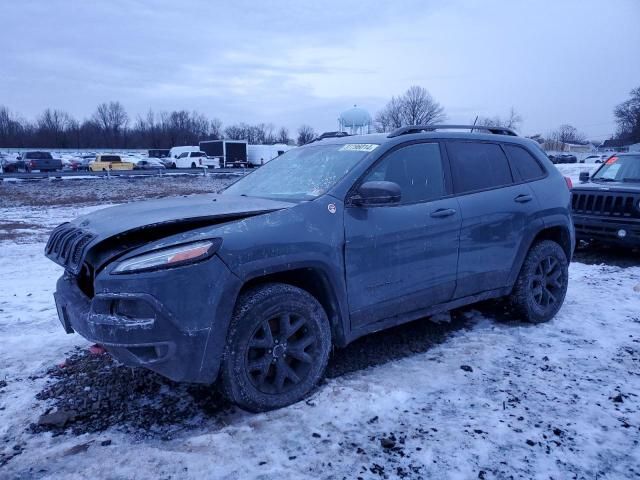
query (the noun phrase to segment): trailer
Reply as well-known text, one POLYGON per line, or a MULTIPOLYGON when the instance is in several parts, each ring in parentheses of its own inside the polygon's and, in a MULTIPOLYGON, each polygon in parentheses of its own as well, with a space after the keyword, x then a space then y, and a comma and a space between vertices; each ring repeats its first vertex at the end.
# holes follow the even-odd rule
POLYGON ((247 154, 249 166, 254 167, 263 165, 273 159, 291 149, 295 147, 284 144, 274 144, 272 145, 248 145, 248 154, 247 154))
POLYGON ((247 150, 247 140, 212 140, 210 141, 200 141, 199 146, 200 150, 206 153, 208 160, 205 162, 217 162, 222 168, 233 167, 248 167, 247 150))

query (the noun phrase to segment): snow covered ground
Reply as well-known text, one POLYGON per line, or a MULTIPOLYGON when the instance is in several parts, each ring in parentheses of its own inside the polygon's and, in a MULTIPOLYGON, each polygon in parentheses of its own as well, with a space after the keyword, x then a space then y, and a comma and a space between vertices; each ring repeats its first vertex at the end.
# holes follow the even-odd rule
POLYGON ((153 435, 114 427, 102 432, 54 435, 50 432, 35 433, 29 428, 50 406, 34 396, 53 381, 45 371, 61 363, 74 348, 89 346, 79 335, 65 335, 58 322, 51 294, 61 269, 43 257, 45 232, 59 222, 98 207, 29 207, 0 209, 0 219, 29 225, 19 236, 0 239, 0 383, 0 409, 0 478, 230 478, 556 478, 640 478, 640 268, 572 263, 570 270, 571 281, 566 303, 557 317, 546 325, 529 325, 501 319, 500 309, 484 306, 463 310, 464 328, 453 328, 444 340, 425 351, 332 378, 322 385, 309 400, 275 412, 257 415, 236 411, 192 418, 194 425, 165 440, 153 435))

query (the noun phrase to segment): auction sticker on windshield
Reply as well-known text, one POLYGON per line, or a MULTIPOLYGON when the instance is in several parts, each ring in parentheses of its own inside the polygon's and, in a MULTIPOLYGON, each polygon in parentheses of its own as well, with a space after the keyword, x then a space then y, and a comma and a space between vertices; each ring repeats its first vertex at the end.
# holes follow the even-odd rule
POLYGON ((369 152, 374 150, 379 146, 376 144, 345 144, 338 150, 341 151, 348 151, 369 152))

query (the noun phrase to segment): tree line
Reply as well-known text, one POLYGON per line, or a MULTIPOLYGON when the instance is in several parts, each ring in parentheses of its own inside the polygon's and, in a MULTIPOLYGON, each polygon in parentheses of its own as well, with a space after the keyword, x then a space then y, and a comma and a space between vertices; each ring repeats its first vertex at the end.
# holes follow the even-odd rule
MULTIPOLYGON (((282 143, 303 145, 317 137, 312 125, 299 126, 294 139, 286 127, 277 127, 271 123, 250 124, 242 122, 223 127, 222 121, 217 118, 210 118, 199 112, 182 110, 163 112, 148 111, 146 115, 141 115, 132 120, 123 105, 118 100, 100 104, 89 118, 79 121, 65 111, 47 108, 33 121, 27 121, 0 104, 0 147, 77 148, 168 148, 178 145, 196 145, 203 140, 229 139, 246 140, 252 144, 269 144, 282 143)), ((413 85, 402 95, 392 97, 389 101, 374 117, 373 126, 377 132, 388 132, 405 125, 426 125, 445 122, 447 118, 444 108, 424 87, 413 85)), ((615 137, 629 143, 640 142, 640 86, 630 92, 630 98, 615 107, 614 114, 618 127, 615 137)), ((499 126, 519 129, 523 121, 522 116, 512 107, 507 116, 478 117, 471 122, 483 126, 499 126)), ((568 143, 584 143, 587 137, 571 125, 563 125, 546 135, 547 140, 568 143)))
POLYGON ((168 148, 179 145, 196 145, 203 140, 229 139, 246 140, 252 144, 270 144, 281 143, 290 144, 296 141, 306 143, 316 136, 312 127, 303 124, 298 130, 297 139, 292 139, 286 127, 277 128, 271 123, 248 124, 244 123, 233 124, 223 128, 222 122, 216 118, 208 118, 200 112, 183 110, 157 113, 151 110, 132 121, 122 104, 116 101, 101 103, 89 118, 80 122, 65 111, 47 108, 32 123, 13 113, 6 107, 0 105, 0 147, 69 148, 168 148))

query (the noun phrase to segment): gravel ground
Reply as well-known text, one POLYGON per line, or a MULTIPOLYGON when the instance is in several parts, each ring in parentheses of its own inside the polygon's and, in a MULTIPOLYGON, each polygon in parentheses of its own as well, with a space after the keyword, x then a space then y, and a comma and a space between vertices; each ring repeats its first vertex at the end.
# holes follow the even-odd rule
POLYGON ((0 208, 32 206, 72 206, 91 205, 103 203, 122 203, 137 200, 170 196, 218 192, 239 176, 230 174, 204 176, 188 175, 169 175, 150 177, 134 176, 130 177, 94 178, 69 178, 62 180, 51 180, 0 182, 0 208))
MULTIPOLYGON (((8 360, 25 364, 25 377, 0 375, 0 411, 10 406, 10 399, 22 394, 33 414, 23 416, 29 421, 9 427, 8 434, 0 438, 0 479, 3 465, 39 465, 43 470, 20 470, 24 478, 56 477, 60 471, 69 471, 64 459, 74 454, 79 471, 91 472, 99 449, 121 448, 156 449, 146 463, 156 471, 175 471, 165 477, 180 478, 175 466, 162 466, 164 457, 189 444, 189 456, 201 451, 200 442, 212 442, 207 448, 232 442, 246 446, 245 434, 250 428, 270 438, 277 447, 245 461, 257 465, 245 468, 266 469, 263 478, 272 478, 271 473, 286 470, 295 479, 295 462, 366 478, 420 478, 472 465, 474 478, 530 478, 546 468, 545 457, 559 471, 577 478, 592 478, 619 466, 622 472, 634 454, 627 440, 638 433, 636 398, 630 379, 637 378, 638 336, 629 334, 640 321, 634 312, 619 312, 630 327, 619 347, 594 327, 582 332, 584 320, 596 306, 584 307, 601 295, 610 303, 615 285, 633 286, 633 292, 640 292, 636 271, 639 251, 583 245, 576 252, 573 288, 588 289, 567 302, 564 313, 549 326, 521 326, 500 301, 489 301, 436 318, 436 322, 418 321, 371 335, 333 352, 323 386, 305 403, 265 415, 249 416, 228 403, 210 386, 178 384, 146 370, 124 367, 99 349, 63 347, 66 340, 82 344, 82 339, 60 336, 57 324, 55 346, 39 367, 28 365, 39 347, 35 345, 20 358, 9 355, 8 360), (592 437, 607 431, 614 450, 596 457, 592 437), (322 464, 295 456, 313 449, 322 464), (465 441, 471 453, 446 447, 465 441), (412 388, 424 381, 424 374, 434 373, 428 387, 412 388), (39 464, 35 452, 42 447, 48 452, 39 464), (290 438, 286 433, 298 428, 302 431, 290 438), (488 326, 487 318, 498 320, 495 326, 488 326), (517 445, 505 435, 517 436, 517 445), (591 462, 591 466, 582 466, 583 459, 591 462), (371 395, 375 401, 361 403, 371 395)), ((0 183, 0 245, 40 243, 55 223, 100 206, 147 198, 218 191, 232 179, 185 177, 142 179, 79 180, 55 182, 0 183)), ((20 324, 26 340, 30 329, 49 331, 49 323, 55 323, 49 296, 27 290, 28 303, 18 309, 16 294, 0 302, 0 309, 20 324)), ((229 469, 229 478, 242 478, 242 467, 228 459, 217 466, 229 469)), ((211 455, 227 455, 221 451, 203 455, 202 468, 209 468, 211 455)), ((601 328, 624 328, 603 317, 601 328)), ((19 335, 0 321, 0 333, 19 335)), ((4 345, 15 350, 22 340, 18 337, 4 345)), ((639 470, 629 467, 626 476, 640 476, 639 470)), ((15 276, 31 289, 29 279, 15 276)), ((46 263, 40 276, 54 267, 46 263)), ((203 476, 190 469, 189 477, 203 476)))
MULTIPOLYGON (((235 413, 236 409, 221 397, 214 386, 194 385, 173 382, 148 370, 123 366, 95 345, 89 349, 77 349, 61 364, 51 368, 44 374, 50 381, 35 397, 47 406, 38 423, 31 424, 30 429, 34 434, 50 430, 55 436, 69 431, 75 435, 99 432, 113 427, 139 438, 171 439, 179 432, 199 427, 204 419, 213 420, 223 424, 228 414, 235 413)), ((362 338, 343 349, 334 349, 325 376, 330 379, 426 351, 445 340, 451 332, 465 328, 466 321, 462 310, 452 315, 453 320, 440 323, 417 321, 362 338)), ((487 304, 486 309, 496 311, 501 307, 487 304)))

